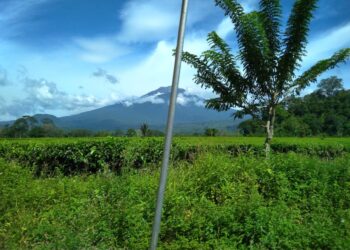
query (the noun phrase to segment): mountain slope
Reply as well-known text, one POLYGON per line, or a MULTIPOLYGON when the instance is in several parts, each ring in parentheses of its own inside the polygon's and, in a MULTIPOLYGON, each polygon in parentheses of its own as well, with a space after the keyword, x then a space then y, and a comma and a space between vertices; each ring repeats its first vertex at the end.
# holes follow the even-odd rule
MULTIPOLYGON (((153 129, 163 129, 166 123, 171 87, 162 87, 138 98, 128 99, 115 104, 75 115, 57 118, 50 116, 57 126, 66 129, 80 128, 92 130, 110 130, 134 128, 139 128, 140 124, 147 123, 153 129)), ((234 128, 238 121, 234 121, 231 116, 234 111, 222 112, 206 109, 203 104, 204 100, 198 96, 187 93, 184 89, 179 89, 175 117, 175 132, 178 128, 183 132, 192 132, 207 126, 214 125, 213 127, 223 128, 227 127, 234 128)), ((40 116, 45 117, 45 115, 40 116)))

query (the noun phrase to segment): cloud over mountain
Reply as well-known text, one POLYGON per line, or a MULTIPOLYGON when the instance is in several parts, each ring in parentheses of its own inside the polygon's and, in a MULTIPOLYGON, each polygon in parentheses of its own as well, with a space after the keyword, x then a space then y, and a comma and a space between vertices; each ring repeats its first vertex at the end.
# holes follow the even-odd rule
POLYGON ((35 79, 25 76, 21 81, 23 88, 21 96, 8 103, 3 100, 0 104, 2 113, 15 117, 21 116, 25 114, 34 114, 38 112, 46 112, 58 110, 77 111, 91 109, 112 103, 116 100, 99 99, 92 95, 81 94, 77 95, 73 95, 59 89, 56 83, 42 79, 35 79))
MULTIPOLYGON (((127 106, 131 106, 135 104, 144 104, 148 103, 155 104, 163 104, 168 105, 170 100, 171 90, 171 86, 167 87, 161 87, 142 96, 137 98, 128 98, 120 102, 123 104, 127 106)), ((185 89, 180 88, 178 89, 177 98, 177 104, 181 105, 182 106, 188 106, 192 105, 202 107, 204 106, 204 99, 196 95, 187 92, 185 89)))
POLYGON ((107 71, 100 68, 98 68, 93 74, 94 77, 103 78, 108 82, 112 84, 117 84, 118 82, 118 78, 113 75, 108 73, 107 71))

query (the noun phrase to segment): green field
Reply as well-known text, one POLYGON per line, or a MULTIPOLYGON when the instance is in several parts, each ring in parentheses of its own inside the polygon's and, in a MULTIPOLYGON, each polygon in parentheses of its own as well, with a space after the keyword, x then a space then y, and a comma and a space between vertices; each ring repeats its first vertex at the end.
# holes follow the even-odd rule
MULTIPOLYGON (((207 137, 185 137, 175 139, 165 202, 160 243, 160 249, 348 249, 350 241, 350 138, 278 138, 274 141, 272 158, 266 159, 263 155, 263 138, 207 137)), ((163 143, 162 138, 112 138, 68 139, 31 139, 1 140, 0 145, 0 222, 0 249, 147 249, 150 237, 163 143)))
MULTIPOLYGON (((261 137, 175 137, 173 141, 197 145, 204 144, 208 145, 225 144, 248 144, 263 145, 265 138, 261 137)), ((330 137, 326 138, 316 137, 306 137, 302 138, 290 137, 276 137, 273 142, 276 143, 282 143, 304 145, 316 144, 325 145, 343 145, 350 148, 350 137, 330 137)), ((99 138, 44 138, 32 139, 28 138, 18 139, 1 139, 0 144, 5 143, 34 143, 38 144, 43 143, 45 144, 50 143, 71 143, 80 142, 103 141, 107 139, 103 137, 99 138)), ((126 140, 134 142, 142 141, 143 139, 132 137, 126 140)), ((118 140, 123 137, 117 137, 118 140)), ((158 138, 158 140, 163 140, 162 138, 158 138)))

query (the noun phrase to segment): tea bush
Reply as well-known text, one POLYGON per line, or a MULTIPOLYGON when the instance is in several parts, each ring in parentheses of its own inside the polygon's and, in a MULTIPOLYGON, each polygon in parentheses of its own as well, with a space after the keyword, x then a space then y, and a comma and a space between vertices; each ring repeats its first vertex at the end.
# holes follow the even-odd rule
MULTIPOLYGON (((58 172, 67 175, 83 173, 94 173, 101 172, 107 169, 117 172, 121 172, 122 167, 134 168, 138 169, 153 163, 160 163, 162 158, 163 146, 163 138, 100 138, 96 139, 36 139, 14 140, 4 140, 0 142, 0 157, 10 161, 14 160, 23 165, 33 168, 36 175, 53 175, 58 172)), ((183 160, 191 162, 195 159, 197 155, 206 152, 227 152, 236 156, 242 153, 253 153, 257 155, 263 155, 263 138, 175 138, 172 149, 172 160, 175 161, 183 160)), ((314 138, 314 139, 295 141, 291 138, 277 140, 272 146, 273 152, 282 153, 293 152, 326 158, 334 158, 350 152, 349 139, 335 139, 322 141, 314 138)))
MULTIPOLYGON (((159 249, 347 249, 350 245, 350 155, 331 160, 323 160, 316 157, 290 153, 274 155, 268 160, 253 153, 234 157, 229 154, 206 152, 189 161, 176 162, 170 169, 164 207, 159 249)), ((149 244, 159 173, 158 168, 148 167, 141 171, 131 169, 121 176, 106 172, 94 175, 58 176, 51 178, 34 178, 30 169, 0 161, 0 249, 147 249, 149 244)), ((150 158, 144 161, 154 161, 150 158)))

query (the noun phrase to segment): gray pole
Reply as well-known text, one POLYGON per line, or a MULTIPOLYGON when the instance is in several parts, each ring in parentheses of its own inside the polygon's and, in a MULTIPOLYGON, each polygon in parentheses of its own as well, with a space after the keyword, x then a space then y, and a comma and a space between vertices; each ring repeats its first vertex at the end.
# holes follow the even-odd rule
POLYGON ((160 229, 162 210, 163 202, 167 179, 169 158, 171 146, 173 131, 173 126, 178 86, 180 74, 182 56, 184 40, 185 30, 187 15, 188 4, 188 0, 183 0, 178 35, 176 54, 175 61, 172 84, 171 95, 169 109, 168 114, 166 134, 164 150, 163 155, 162 166, 159 185, 158 192, 155 215, 153 224, 152 237, 150 248, 151 250, 155 250, 157 247, 158 240, 160 229))

